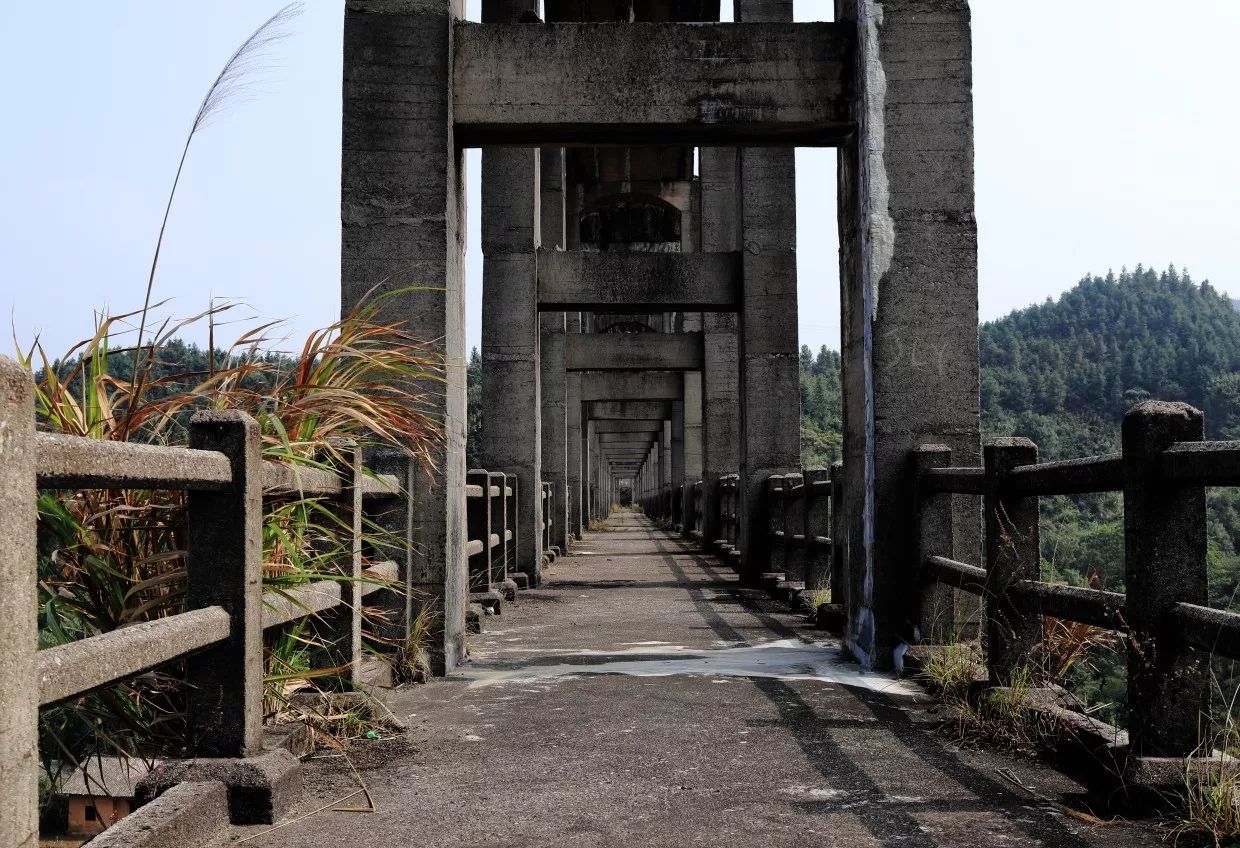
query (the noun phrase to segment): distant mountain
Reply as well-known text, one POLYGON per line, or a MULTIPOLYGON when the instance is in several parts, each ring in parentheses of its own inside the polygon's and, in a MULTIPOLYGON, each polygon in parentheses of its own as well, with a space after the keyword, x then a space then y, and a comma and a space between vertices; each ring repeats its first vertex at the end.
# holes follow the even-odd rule
POLYGON ((1173 267, 1161 273, 1138 266, 1134 272, 1086 278, 1057 300, 1019 310, 999 320, 983 324, 980 331, 984 418, 991 433, 1016 432, 1035 437, 1046 453, 1070 455, 1113 445, 1121 416, 1133 402, 1146 398, 1185 401, 1206 411, 1209 434, 1240 434, 1240 316, 1236 302, 1207 283, 1196 283, 1173 267))
POLYGON ((1234 297, 1231 301, 1234 308, 1240 311, 1240 299, 1234 299, 1234 297))

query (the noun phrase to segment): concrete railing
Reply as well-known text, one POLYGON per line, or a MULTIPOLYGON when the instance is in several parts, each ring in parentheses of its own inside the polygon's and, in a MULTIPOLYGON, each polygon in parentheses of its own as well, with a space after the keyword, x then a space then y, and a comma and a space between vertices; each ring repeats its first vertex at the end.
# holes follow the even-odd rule
POLYGON ((518 478, 514 475, 476 469, 468 471, 466 479, 467 535, 466 553, 471 594, 493 592, 504 584, 514 563, 518 536, 516 516, 517 493, 519 489, 518 478))
POLYGON ((1240 660, 1240 614, 1208 608, 1206 542, 1206 486, 1240 486, 1240 442, 1205 442, 1202 413, 1183 404, 1148 402, 1135 406, 1123 420, 1122 453, 1055 462, 1040 463, 1037 446, 1027 439, 999 439, 985 445, 983 467, 952 467, 950 449, 929 444, 915 451, 920 594, 911 592, 909 615, 923 640, 940 644, 954 638, 953 588, 980 597, 986 665, 991 686, 1009 685, 1016 670, 1025 666, 1042 637, 1045 616, 1118 631, 1127 643, 1129 752, 1139 756, 1184 757, 1198 750, 1204 725, 1212 654, 1240 660), (1123 492, 1125 593, 1045 583, 1040 578, 1039 497, 1111 491, 1123 492), (952 559, 953 495, 981 496, 984 506, 984 561, 981 566, 952 559))
POLYGON ((832 529, 831 518, 837 511, 831 502, 841 488, 832 484, 831 471, 821 468, 809 468, 800 473, 772 476, 767 481, 767 509, 769 540, 768 572, 796 589, 828 589, 832 581, 832 556, 835 534, 832 529))
MULTIPOLYGON (((409 458, 396 452, 377 454, 370 463, 383 473, 367 472, 359 450, 343 444, 348 474, 263 461, 258 424, 242 412, 201 412, 190 420, 188 448, 112 442, 36 432, 32 375, 0 357, 0 578, 7 590, 0 597, 0 776, 5 787, 0 843, 25 844, 37 828, 37 712, 179 660, 185 661, 187 718, 183 751, 192 758, 236 758, 256 755, 262 751, 265 634, 306 617, 338 610, 326 626, 339 636, 332 662, 356 680, 362 667, 362 601, 408 635, 411 616, 405 591, 384 591, 405 586, 413 516, 403 490, 412 472, 409 458), (36 501, 40 489, 161 489, 187 492, 186 600, 183 612, 37 651, 36 615, 37 601, 36 501), (352 528, 352 541, 336 575, 280 591, 263 589, 263 498, 275 496, 323 497, 352 528), (392 535, 363 534, 364 521, 392 535), (364 537, 373 539, 376 550, 363 551, 364 537)), ((502 474, 475 472, 469 482, 470 574, 503 575, 515 556, 517 479, 502 474)), ((405 639, 392 638, 393 650, 403 650, 405 639)))

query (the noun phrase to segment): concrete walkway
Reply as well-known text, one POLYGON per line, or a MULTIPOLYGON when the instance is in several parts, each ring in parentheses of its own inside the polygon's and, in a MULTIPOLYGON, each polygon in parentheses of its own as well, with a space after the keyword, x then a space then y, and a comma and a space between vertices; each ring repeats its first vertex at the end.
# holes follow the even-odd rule
MULTIPOLYGON (((929 703, 911 685, 879 676, 863 676, 839 658, 838 647, 755 592, 740 589, 733 573, 631 513, 614 517, 611 532, 590 533, 570 557, 557 561, 544 588, 526 593, 470 645, 474 661, 448 679, 398 691, 389 701, 413 728, 403 737, 353 746, 350 756, 374 797, 377 813, 321 812, 243 843, 254 848, 457 846, 812 846, 1125 846, 1161 844, 1155 834, 1125 825, 1091 825, 1015 786, 1001 770, 1044 798, 1070 801, 1081 788, 1049 768, 958 748, 938 731, 929 703)), ((307 796, 297 816, 330 804, 357 789, 357 779, 339 755, 306 763, 307 796)), ((232 838, 254 837, 266 828, 238 828, 232 838)), ((361 795, 342 806, 363 806, 361 795)))

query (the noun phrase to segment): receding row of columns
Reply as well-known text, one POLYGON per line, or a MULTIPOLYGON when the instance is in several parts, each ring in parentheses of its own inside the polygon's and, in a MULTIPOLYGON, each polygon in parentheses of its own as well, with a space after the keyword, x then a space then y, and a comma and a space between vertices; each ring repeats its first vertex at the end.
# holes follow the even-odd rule
MULTIPOLYGON (((747 574, 761 568, 768 552, 762 500, 767 478, 799 467, 799 419, 794 152, 788 138, 838 146, 843 329, 845 490, 841 544, 849 649, 867 665, 884 665, 908 630, 903 597, 914 584, 906 468, 910 449, 925 443, 947 444, 966 465, 977 456, 979 432, 969 13, 966 0, 836 0, 836 26, 813 31, 851 57, 838 82, 850 112, 843 124, 810 109, 811 135, 772 104, 769 127, 756 120, 743 138, 723 126, 752 112, 704 116, 665 141, 638 133, 636 143, 699 145, 697 179, 650 179, 601 167, 594 183, 573 182, 560 144, 609 143, 596 99, 565 97, 590 122, 526 127, 512 140, 472 119, 459 138, 454 116, 454 38, 463 28, 461 0, 350 0, 346 11, 342 193, 342 302, 346 314, 375 286, 392 293, 382 310, 416 336, 442 343, 446 356, 444 380, 426 389, 427 402, 445 428, 412 495, 421 522, 404 576, 412 591, 427 600, 443 629, 440 664, 450 668, 464 656, 465 547, 464 210, 462 141, 538 143, 547 147, 484 147, 482 160, 483 350, 483 458, 488 469, 515 474, 525 494, 552 483, 551 515, 543 516, 541 498, 525 497, 518 518, 517 567, 537 585, 542 567, 543 523, 549 516, 555 545, 563 545, 611 507, 622 481, 633 481, 633 493, 702 478, 706 542, 718 538, 718 478, 740 472, 740 539, 747 574), (612 191, 658 190, 663 183, 686 221, 678 248, 736 260, 727 295, 668 309, 644 322, 655 332, 695 333, 691 370, 601 373, 570 368, 569 341, 599 330, 601 315, 624 307, 619 301, 577 307, 600 312, 539 312, 539 251, 608 250, 608 245, 583 245, 576 223, 584 205, 612 191), (618 420, 597 404, 660 402, 658 438, 623 452, 601 440, 594 421, 618 420)), ((735 0, 737 27, 792 21, 791 0, 735 0)), ((507 23, 536 8, 536 0, 485 0, 483 22, 507 23)), ((967 560, 978 539, 976 509, 960 500, 955 543, 967 560)), ((637 132, 646 114, 629 103, 617 103, 623 132, 637 132)), ((476 77, 488 62, 472 29, 468 71, 476 77)), ((800 63, 777 66, 791 89, 804 90, 800 63)), ((532 42, 497 28, 495 48, 532 42)), ((735 49, 738 72, 765 79, 735 49)), ((689 80, 685 103, 701 103, 703 95, 689 80)), ((632 281, 634 290, 658 291, 658 280, 632 281)), ((704 27, 663 32, 674 41, 704 27)), ((654 62, 664 83, 677 72, 654 62)), ((660 158, 632 155, 624 167, 660 158)), ((546 103, 559 102, 550 76, 546 103)), ((547 9, 584 8, 574 3, 551 3, 547 9)))

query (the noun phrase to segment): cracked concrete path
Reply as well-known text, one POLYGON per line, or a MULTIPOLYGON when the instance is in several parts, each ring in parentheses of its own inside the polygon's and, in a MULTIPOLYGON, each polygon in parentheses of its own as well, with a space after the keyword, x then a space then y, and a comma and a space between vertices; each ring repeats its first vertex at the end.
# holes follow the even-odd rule
MULTIPOLYGON (((999 772, 1010 774, 1043 799, 1068 800, 1081 796, 1081 787, 1049 768, 984 752, 960 750, 941 733, 930 702, 907 683, 859 672, 840 658, 839 647, 759 593, 741 588, 732 572, 633 514, 613 517, 610 532, 589 533, 570 556, 557 561, 543 587, 523 594, 470 643, 472 661, 447 679, 396 691, 387 701, 412 729, 395 739, 353 745, 349 753, 375 800, 376 813, 321 812, 261 836, 265 828, 235 828, 231 838, 254 848, 457 846, 798 846, 1133 846, 1161 844, 1158 835, 1127 825, 1092 825, 1015 786, 999 772)), ((338 754, 305 763, 307 795, 292 819, 330 804, 357 789, 357 778, 338 754)), ((360 795, 343 806, 360 806, 360 795)))

